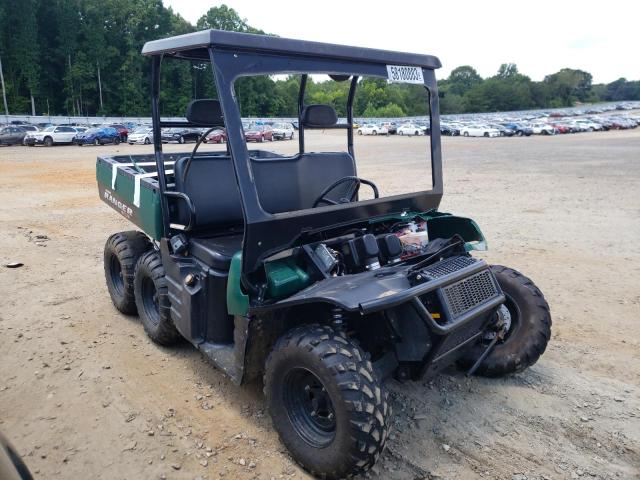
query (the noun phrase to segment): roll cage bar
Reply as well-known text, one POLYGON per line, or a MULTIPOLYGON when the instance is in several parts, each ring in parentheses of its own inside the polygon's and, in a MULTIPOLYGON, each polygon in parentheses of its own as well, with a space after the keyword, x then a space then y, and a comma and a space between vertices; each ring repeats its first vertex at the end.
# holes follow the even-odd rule
POLYGON ((152 113, 155 155, 161 199, 162 218, 165 235, 170 237, 172 233, 169 216, 168 197, 179 197, 190 203, 184 194, 167 189, 161 139, 161 127, 196 127, 188 122, 161 121, 159 103, 161 62, 164 56, 189 60, 210 62, 227 132, 227 148, 232 160, 242 205, 244 221, 244 235, 242 257, 242 284, 250 292, 255 294, 262 262, 271 255, 301 243, 311 235, 368 221, 372 218, 405 211, 426 211, 438 207, 443 193, 438 96, 434 69, 441 67, 439 60, 432 56, 345 46, 215 30, 208 30, 200 32, 148 42, 141 52, 152 57, 152 113), (351 79, 347 102, 347 124, 339 124, 334 127, 346 129, 348 153, 355 159, 353 144, 353 105, 358 79, 363 76, 387 78, 387 65, 404 65, 421 67, 429 100, 431 128, 430 156, 433 189, 426 191, 300 211, 272 214, 262 208, 251 170, 248 148, 244 139, 240 110, 235 96, 234 81, 243 76, 286 74, 301 74, 298 100, 299 148, 301 153, 305 152, 304 126, 302 116, 308 74, 327 74, 351 79))

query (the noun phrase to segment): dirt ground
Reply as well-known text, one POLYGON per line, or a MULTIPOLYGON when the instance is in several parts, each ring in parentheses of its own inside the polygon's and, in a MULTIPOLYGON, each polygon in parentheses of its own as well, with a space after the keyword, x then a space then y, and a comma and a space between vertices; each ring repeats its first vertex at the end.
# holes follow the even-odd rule
MULTIPOLYGON (((640 478, 640 256, 640 129, 627 131, 527 138, 443 138, 445 195, 440 209, 475 218, 487 236, 490 249, 482 258, 519 269, 540 285, 552 308, 553 338, 542 359, 525 373, 498 380, 467 378, 453 368, 431 381, 412 383, 389 382, 395 414, 394 428, 385 453, 369 476, 375 479, 623 479, 640 478)), ((0 339, 0 430, 10 437, 37 479, 218 479, 307 479, 286 454, 264 410, 260 384, 237 388, 188 344, 169 349, 150 344, 138 320, 118 313, 111 304, 104 282, 101 250, 109 234, 132 227, 98 199, 95 178, 95 155, 108 152, 137 153, 150 151, 151 147, 122 145, 118 147, 0 147, 0 339), (20 269, 5 268, 7 262, 24 262, 20 269)), ((419 149, 419 139, 359 137, 357 148, 371 160, 362 167, 369 174, 384 169, 384 152, 391 148, 419 149)), ((314 141, 333 145, 344 141, 335 133, 316 133, 314 141)), ((411 180, 424 176, 418 166, 408 163, 402 172, 411 180)), ((187 150, 178 145, 166 147, 170 151, 187 150)))

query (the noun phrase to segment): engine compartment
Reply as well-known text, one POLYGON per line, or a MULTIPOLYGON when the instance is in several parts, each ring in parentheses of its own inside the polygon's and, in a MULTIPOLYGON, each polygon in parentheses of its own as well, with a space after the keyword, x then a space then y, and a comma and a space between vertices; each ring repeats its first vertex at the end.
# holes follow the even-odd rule
POLYGON ((410 273, 411 284, 419 283, 420 279, 415 273, 421 268, 453 254, 462 255, 473 249, 486 249, 486 244, 480 230, 471 220, 439 212, 428 212, 424 214, 405 214, 382 219, 363 226, 355 227, 325 235, 273 256, 265 262, 264 292, 262 298, 266 301, 282 299, 315 283, 326 279, 376 271, 381 276, 391 273, 389 267, 409 265, 415 266, 410 273))

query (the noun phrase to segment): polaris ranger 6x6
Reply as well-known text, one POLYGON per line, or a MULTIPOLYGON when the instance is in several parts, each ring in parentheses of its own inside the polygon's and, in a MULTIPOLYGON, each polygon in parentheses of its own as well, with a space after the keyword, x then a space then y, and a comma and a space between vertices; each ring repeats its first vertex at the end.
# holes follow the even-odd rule
POLYGON ((211 30, 148 42, 141 52, 151 58, 154 155, 99 156, 96 164, 100 198, 142 230, 117 233, 108 238, 103 255, 107 286, 115 307, 125 314, 138 314, 150 338, 164 346, 185 338, 239 385, 262 376, 268 410, 283 443, 303 468, 322 478, 344 478, 365 472, 376 462, 388 439, 391 414, 383 380, 391 376, 403 380, 423 379, 455 363, 469 373, 495 377, 523 370, 537 361, 549 341, 551 322, 547 301, 533 283, 515 270, 473 258, 472 251, 486 249, 486 241, 474 220, 437 211, 443 192, 438 99, 435 70, 441 66, 437 57, 211 30), (299 130, 296 141, 269 143, 270 149, 249 149, 245 140, 243 85, 262 77, 261 86, 281 77, 292 83, 299 130), (360 90, 368 92, 388 83, 388 88, 409 88, 414 99, 424 98, 424 116, 418 124, 429 126, 430 135, 354 137, 353 106, 360 90), (186 106, 185 121, 161 120, 161 62, 173 58, 197 64, 211 63, 210 99, 195 99, 186 106), (191 152, 163 154, 161 128, 200 129, 200 138, 191 152), (312 84, 319 81, 341 82, 331 105, 308 102, 312 84), (227 144, 200 146, 209 131, 226 128, 227 144), (417 162, 408 157, 417 152, 423 157, 417 162))

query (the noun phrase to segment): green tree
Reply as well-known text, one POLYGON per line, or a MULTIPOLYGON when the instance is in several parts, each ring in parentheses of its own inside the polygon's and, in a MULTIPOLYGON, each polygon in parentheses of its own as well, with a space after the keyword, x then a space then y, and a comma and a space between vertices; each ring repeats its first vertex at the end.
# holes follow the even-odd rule
POLYGON ((247 20, 240 17, 236 10, 224 4, 218 7, 213 7, 197 21, 196 27, 199 29, 216 29, 240 32, 249 33, 259 33, 263 34, 264 32, 247 24, 247 20))
POLYGON ((586 71, 565 68, 544 78, 544 83, 548 86, 551 97, 559 99, 563 105, 570 106, 576 101, 583 101, 587 100, 592 84, 592 76, 586 71))
POLYGON ((450 75, 445 82, 446 88, 446 92, 461 96, 474 87, 482 82, 482 79, 475 69, 470 66, 467 65, 458 67, 451 71, 450 75))

